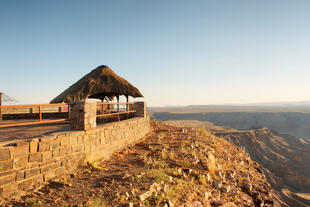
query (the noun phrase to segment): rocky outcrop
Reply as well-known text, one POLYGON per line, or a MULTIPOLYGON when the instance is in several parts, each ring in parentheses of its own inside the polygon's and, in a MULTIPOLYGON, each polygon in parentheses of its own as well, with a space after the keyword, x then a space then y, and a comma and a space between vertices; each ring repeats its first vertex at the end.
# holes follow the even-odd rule
POLYGON ((235 132, 216 132, 215 134, 224 138, 237 146, 242 147, 250 154, 252 159, 256 161, 262 165, 267 176, 273 188, 277 190, 282 200, 290 206, 306 206, 310 204, 310 200, 305 199, 298 197, 296 193, 309 193, 310 185, 310 143, 309 139, 303 139, 288 135, 282 135, 267 128, 263 127, 250 130, 235 132))
POLYGON ((288 135, 282 135, 263 127, 250 130, 237 132, 216 132, 215 134, 224 138, 237 146, 242 147, 250 154, 252 159, 260 163, 263 167, 267 169, 266 172, 269 177, 271 182, 275 188, 279 189, 285 186, 287 186, 300 192, 306 192, 310 187, 310 168, 304 166, 310 166, 310 141, 306 139, 298 138, 288 135))
POLYGON ((310 184, 310 143, 309 139, 298 138, 293 136, 280 134, 265 127, 257 127, 247 130, 238 130, 225 127, 215 126, 209 122, 200 122, 196 120, 191 121, 187 120, 180 120, 176 121, 168 121, 169 125, 182 126, 188 126, 200 128, 206 128, 211 131, 217 136, 225 138, 226 140, 243 149, 250 155, 252 159, 260 164, 268 179, 272 186, 277 192, 276 198, 284 206, 309 206, 310 204, 309 194, 310 184))

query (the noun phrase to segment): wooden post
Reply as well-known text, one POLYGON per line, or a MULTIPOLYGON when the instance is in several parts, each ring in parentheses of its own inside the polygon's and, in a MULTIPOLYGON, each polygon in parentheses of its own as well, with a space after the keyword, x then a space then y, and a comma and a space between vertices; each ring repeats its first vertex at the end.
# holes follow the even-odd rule
POLYGON ((68 105, 67 104, 68 108, 67 106, 68 110, 68 119, 71 119, 71 110, 70 103, 67 103, 68 105))
MULTIPOLYGON (((2 93, 0 91, 0 106, 2 106, 2 93)), ((2 121, 2 112, 1 111, 2 109, 0 107, 0 121, 2 121)))
POLYGON ((126 106, 127 116, 127 120, 129 117, 129 97, 130 96, 126 95, 126 106))
POLYGON ((39 121, 42 122, 42 116, 41 105, 39 105, 39 121))
MULTIPOLYGON (((117 113, 120 113, 119 112, 119 108, 120 110, 119 104, 119 100, 120 96, 118 94, 117 96, 117 113)), ((119 114, 117 115, 118 117, 118 121, 120 121, 120 115, 119 114)))
POLYGON ((102 116, 104 113, 104 100, 102 100, 102 116))
POLYGON ((119 98, 120 98, 118 94, 117 99, 117 112, 119 112, 119 98))
POLYGON ((128 113, 129 109, 129 97, 130 96, 126 95, 126 110, 128 113))

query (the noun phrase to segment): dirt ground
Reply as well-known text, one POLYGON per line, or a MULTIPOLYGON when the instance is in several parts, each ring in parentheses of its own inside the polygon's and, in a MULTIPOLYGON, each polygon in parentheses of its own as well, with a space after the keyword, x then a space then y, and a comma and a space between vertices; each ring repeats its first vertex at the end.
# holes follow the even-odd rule
POLYGON ((199 131, 188 128, 180 128, 169 126, 159 123, 153 123, 151 132, 139 142, 125 148, 119 152, 114 153, 107 161, 92 161, 88 166, 80 167, 69 175, 49 182, 40 189, 29 191, 26 196, 19 198, 12 198, 2 202, 2 206, 50 206, 73 207, 126 206, 131 207, 146 206, 171 206, 171 202, 176 206, 221 206, 229 202, 233 206, 258 206, 264 201, 266 206, 271 206, 270 193, 270 187, 259 166, 250 160, 247 154, 222 139, 217 138, 203 130, 199 131))

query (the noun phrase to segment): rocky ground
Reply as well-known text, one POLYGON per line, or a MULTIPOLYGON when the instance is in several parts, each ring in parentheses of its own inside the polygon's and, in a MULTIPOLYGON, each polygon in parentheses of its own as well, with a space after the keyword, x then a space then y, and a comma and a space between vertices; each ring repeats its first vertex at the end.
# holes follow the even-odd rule
POLYGON ((137 144, 130 146, 115 154, 108 160, 89 163, 89 166, 80 168, 70 175, 53 180, 41 188, 30 192, 25 196, 2 201, 2 206, 85 206, 89 207, 108 206, 158 206, 162 207, 183 206, 194 207, 207 206, 273 206, 272 191, 260 166, 251 160, 248 154, 221 138, 216 137, 212 134, 202 129, 185 128, 169 126, 156 121, 152 126, 152 132, 137 144))
POLYGON ((280 134, 265 127, 253 127, 247 130, 239 130, 221 126, 216 126, 209 122, 205 122, 194 120, 170 120, 164 123, 166 123, 173 126, 184 127, 204 128, 212 132, 218 137, 222 137, 231 143, 237 146, 245 149, 245 151, 249 153, 252 159, 261 165, 269 182, 275 191, 276 199, 281 205, 286 207, 290 206, 295 207, 305 207, 310 206, 310 167, 305 167, 310 165, 310 140, 305 138, 300 138, 289 135, 280 134))

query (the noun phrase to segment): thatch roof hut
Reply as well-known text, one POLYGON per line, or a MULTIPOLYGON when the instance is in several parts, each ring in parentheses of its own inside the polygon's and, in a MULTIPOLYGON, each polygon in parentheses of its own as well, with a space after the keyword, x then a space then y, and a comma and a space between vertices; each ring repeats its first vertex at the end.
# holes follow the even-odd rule
POLYGON ((102 65, 93 70, 63 92, 51 101, 50 103, 54 103, 67 102, 67 103, 77 101, 84 100, 88 98, 94 98, 102 100, 107 99, 113 99, 114 97, 118 97, 122 95, 126 96, 128 99, 128 96, 137 97, 144 97, 137 88, 132 85, 127 81, 116 74, 108 67, 104 65, 102 65))

